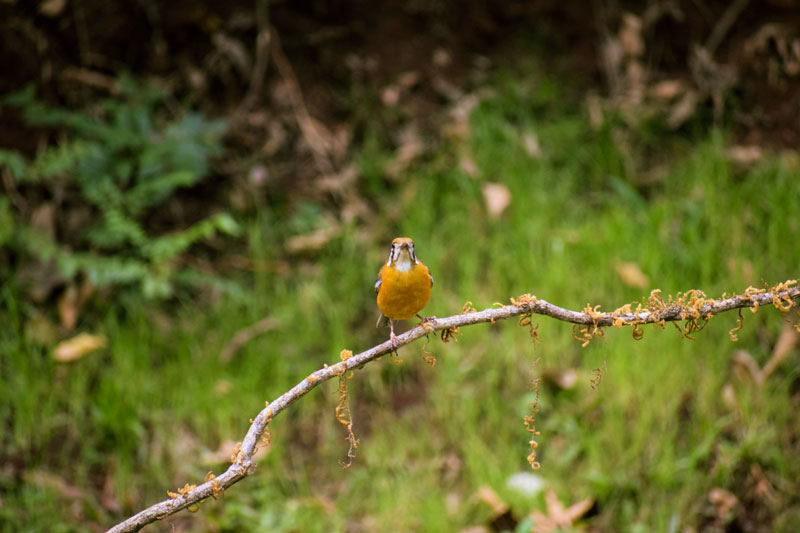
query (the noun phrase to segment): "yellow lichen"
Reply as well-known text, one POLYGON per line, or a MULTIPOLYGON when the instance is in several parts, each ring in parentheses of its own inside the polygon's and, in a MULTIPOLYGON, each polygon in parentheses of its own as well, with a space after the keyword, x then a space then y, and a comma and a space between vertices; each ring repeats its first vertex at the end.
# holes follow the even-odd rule
POLYGON ((177 489, 177 492, 167 491, 168 496, 172 499, 175 499, 181 497, 186 497, 190 492, 194 490, 197 486, 193 484, 191 485, 187 483, 184 486, 177 489))
POLYGON ((607 370, 605 360, 602 368, 597 368, 593 369, 594 377, 590 379, 590 384, 592 389, 595 390, 598 388, 602 380, 604 374, 607 370))
POLYGON ((242 452, 241 445, 242 447, 242 442, 237 442, 234 447, 231 458, 231 462, 237 465, 242 458, 242 452))
POLYGON ((445 343, 452 341, 458 342, 456 336, 459 332, 461 328, 454 326, 452 327, 443 329, 441 335, 441 340, 445 343))
MULTIPOLYGON (((347 456, 347 461, 340 461, 340 465, 344 468, 351 466, 353 458, 355 458, 355 450, 359 443, 353 432, 353 423, 349 403, 347 382, 349 377, 342 374, 339 378, 338 395, 338 402, 335 411, 336 420, 346 428, 347 434, 345 438, 349 441, 350 447, 347 456)), ((351 351, 343 360, 352 356, 351 351)), ((344 350, 341 355, 343 356, 349 351, 344 350)))
MULTIPOLYGON (((541 469, 541 464, 536 461, 538 443, 535 438, 541 434, 536 430, 535 419, 536 414, 539 410, 539 377, 533 379, 532 384, 532 389, 535 393, 535 397, 533 402, 529 402, 530 410, 530 414, 526 415, 523 420, 526 429, 530 434, 529 444, 531 451, 527 458, 527 460, 533 470, 541 469)), ((540 359, 536 359, 532 365, 534 370, 540 359)))
POLYGON ((738 312, 737 327, 736 327, 728 331, 730 337, 733 342, 737 342, 739 337, 735 334, 743 328, 743 320, 742 309, 739 307, 738 312))
POLYGON ((430 340, 426 335, 426 340, 422 347, 421 353, 423 360, 431 366, 435 366, 436 362, 436 358, 429 352, 426 349, 430 341, 430 340))

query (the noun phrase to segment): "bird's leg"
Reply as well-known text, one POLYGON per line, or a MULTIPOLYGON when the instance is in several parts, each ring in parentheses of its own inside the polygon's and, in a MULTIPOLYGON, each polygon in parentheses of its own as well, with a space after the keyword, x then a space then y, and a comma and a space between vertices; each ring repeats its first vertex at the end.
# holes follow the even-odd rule
POLYGON ((436 322, 436 317, 432 316, 428 317, 421 316, 418 312, 415 316, 421 320, 420 325, 429 333, 434 332, 434 328, 433 326, 436 322))
POLYGON ((392 346, 393 350, 396 351, 397 349, 398 340, 397 337, 394 332, 394 319, 389 318, 390 330, 390 339, 392 346))

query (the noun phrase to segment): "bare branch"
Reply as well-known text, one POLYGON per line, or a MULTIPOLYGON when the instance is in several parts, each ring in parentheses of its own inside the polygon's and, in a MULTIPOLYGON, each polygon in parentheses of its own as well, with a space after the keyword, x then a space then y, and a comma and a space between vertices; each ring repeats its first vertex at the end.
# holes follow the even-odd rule
MULTIPOLYGON (((618 327, 702 319, 730 310, 772 304, 785 311, 800 299, 800 288, 793 279, 766 290, 748 289, 745 294, 714 300, 696 297, 697 291, 690 291, 683 297, 666 303, 658 297, 657 291, 651 293, 650 301, 658 304, 632 312, 626 312, 628 305, 612 313, 572 311, 528 295, 511 300, 514 304, 461 314, 424 323, 398 336, 398 347, 407 344, 434 331, 441 331, 449 337, 460 327, 506 319, 518 316, 537 314, 580 325, 598 328, 613 326, 618 327)), ((361 367, 392 351, 392 344, 388 341, 334 364, 317 370, 264 408, 253 421, 230 467, 221 475, 193 488, 189 488, 140 512, 108 530, 112 533, 137 531, 149 524, 218 494, 255 471, 254 455, 261 437, 271 420, 290 405, 325 381, 361 367)))

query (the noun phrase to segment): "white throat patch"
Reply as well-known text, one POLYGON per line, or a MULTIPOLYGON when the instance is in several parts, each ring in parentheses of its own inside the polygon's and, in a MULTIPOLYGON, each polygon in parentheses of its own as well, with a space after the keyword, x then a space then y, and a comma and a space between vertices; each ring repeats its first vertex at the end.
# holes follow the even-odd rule
POLYGON ((413 265, 411 259, 407 253, 401 253, 399 258, 395 263, 395 268, 400 271, 407 271, 411 269, 413 265))

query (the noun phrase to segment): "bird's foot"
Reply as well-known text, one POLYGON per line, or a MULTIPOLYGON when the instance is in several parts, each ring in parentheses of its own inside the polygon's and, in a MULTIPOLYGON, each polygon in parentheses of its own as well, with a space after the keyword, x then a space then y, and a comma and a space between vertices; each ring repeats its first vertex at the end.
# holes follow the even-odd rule
POLYGON ((425 329, 427 333, 433 333, 435 330, 436 318, 435 316, 427 317, 422 316, 417 313, 417 317, 421 321, 419 325, 425 329))
POLYGON ((390 333, 390 340, 392 349, 389 354, 390 360, 392 363, 399 364, 403 362, 399 358, 399 354, 397 350, 399 346, 399 341, 397 337, 392 330, 390 333))

